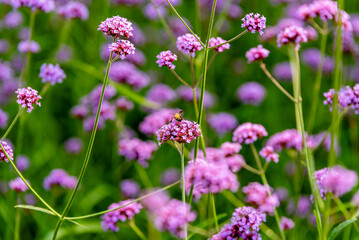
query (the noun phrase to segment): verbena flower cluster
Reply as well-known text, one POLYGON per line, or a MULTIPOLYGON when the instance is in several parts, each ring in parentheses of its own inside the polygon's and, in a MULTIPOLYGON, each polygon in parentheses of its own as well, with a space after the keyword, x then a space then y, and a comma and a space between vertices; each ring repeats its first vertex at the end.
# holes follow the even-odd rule
POLYGON ((169 50, 168 51, 164 51, 160 52, 160 54, 155 57, 158 59, 156 62, 159 66, 159 67, 166 66, 171 69, 175 69, 175 65, 172 62, 177 60, 177 55, 173 53, 169 50))
POLYGON ((55 169, 50 172, 50 173, 44 180, 43 184, 44 188, 48 191, 52 189, 52 188, 56 186, 60 186, 63 188, 70 189, 68 190, 74 189, 77 183, 77 178, 73 176, 70 176, 65 170, 61 169, 55 169))
POLYGON ((258 45, 258 46, 247 51, 245 55, 248 60, 248 63, 251 63, 256 61, 260 61, 268 57, 269 53, 270 53, 269 50, 265 49, 262 45, 258 45))
POLYGON ((297 49, 300 47, 300 43, 304 43, 308 41, 307 32, 306 30, 298 26, 289 26, 283 30, 278 34, 277 41, 278 47, 291 43, 295 44, 295 45, 297 49))
POLYGON ((263 137, 267 136, 268 134, 264 127, 262 125, 258 124, 253 124, 248 122, 241 125, 237 127, 233 133, 233 137, 232 140, 241 144, 243 143, 248 144, 252 143, 263 137))
POLYGON ((139 126, 139 130, 143 133, 149 136, 156 134, 157 131, 164 125, 171 121, 173 114, 179 111, 178 109, 169 109, 166 108, 159 110, 152 113, 145 117, 143 121, 141 122, 139 126))
POLYGON ((266 96, 267 92, 265 88, 260 84, 256 82, 246 82, 238 88, 237 92, 237 96, 240 102, 244 103, 242 104, 247 104, 255 106, 259 106, 263 101, 266 96))
POLYGON ((265 146, 259 153, 259 155, 263 157, 267 162, 274 161, 272 162, 278 163, 279 159, 279 157, 278 153, 274 152, 274 148, 270 146, 265 146))
POLYGON ((121 181, 120 186, 122 195, 127 198, 133 198, 137 197, 140 191, 140 187, 136 181, 128 179, 126 179, 121 181))
POLYGON ((17 102, 22 108, 26 108, 29 113, 34 109, 33 104, 40 106, 41 106, 41 103, 38 101, 42 98, 41 97, 36 90, 35 90, 30 87, 26 87, 28 88, 20 88, 15 92, 17 95, 17 102))
POLYGON ((2 139, 0 142, 2 145, 5 151, 5 153, 1 147, 0 150, 0 162, 5 161, 5 162, 9 162, 9 158, 12 162, 13 158, 13 149, 10 144, 6 141, 2 141, 2 139), (6 156, 7 154, 8 156, 8 157, 6 156))
POLYGON ((57 63, 56 65, 50 64, 46 64, 46 63, 41 66, 40 71, 39 77, 41 78, 43 83, 48 82, 50 82, 51 85, 55 85, 57 83, 62 83, 63 79, 66 78, 66 74, 64 72, 57 63))
POLYGON ((151 80, 149 76, 145 73, 140 70, 134 65, 128 62, 114 62, 111 66, 109 73, 109 78, 116 82, 126 84, 132 87, 136 90, 139 90, 149 85, 149 84, 151 80))
POLYGON ((115 16, 111 18, 108 18, 99 25, 98 30, 103 32, 106 35, 110 36, 114 38, 119 38, 123 37, 123 38, 127 39, 131 36, 133 36, 133 30, 132 23, 125 18, 119 16, 115 16))
POLYGON ((118 151, 119 155, 123 156, 128 160, 137 160, 139 164, 143 166, 144 167, 148 167, 148 162, 152 157, 153 152, 157 150, 157 146, 154 142, 148 141, 143 141, 139 139, 135 138, 133 139, 124 139, 119 141, 118 146, 118 151))
POLYGON ((40 50, 40 46, 37 42, 33 41, 26 40, 19 43, 18 48, 19 52, 24 53, 29 53, 27 52, 34 53, 38 53, 40 50))
MULTIPOLYGON (((346 86, 346 87, 339 90, 338 95, 338 101, 339 105, 343 108, 349 108, 353 109, 355 114, 359 114, 359 84, 355 84, 353 88, 349 87, 351 86, 346 86)), ((332 110, 334 97, 335 95, 335 89, 331 89, 323 94, 326 99, 323 101, 324 105, 328 105, 330 106, 330 110, 332 110)))
POLYGON ((195 52, 199 51, 203 49, 203 47, 193 34, 187 33, 177 38, 177 49, 182 52, 186 54, 192 56, 190 57, 195 57, 195 52))
POLYGON ((213 47, 214 51, 221 53, 222 52, 229 49, 230 48, 230 44, 228 43, 224 43, 227 41, 225 40, 220 37, 215 37, 217 38, 210 38, 209 43, 209 47, 213 47), (219 45, 221 46, 218 46, 219 45))
POLYGON ((135 48, 133 44, 129 41, 120 39, 115 42, 109 45, 109 50, 114 52, 115 53, 123 60, 129 55, 134 54, 135 52, 135 48))
POLYGON ((281 217, 280 222, 280 228, 284 230, 289 230, 293 228, 295 224, 293 220, 289 218, 285 217, 281 217))
POLYGON ((241 207, 236 209, 232 216, 230 223, 225 225, 218 234, 213 235, 211 240, 248 239, 259 240, 262 238, 258 232, 261 224, 266 221, 266 214, 262 213, 263 212, 258 211, 251 207, 241 207))
POLYGON ((17 192, 24 192, 28 190, 28 188, 26 184, 24 182, 20 177, 17 177, 17 178, 9 182, 9 187, 13 190, 17 192))
POLYGON ((146 99, 159 104, 162 106, 166 106, 169 102, 176 100, 177 96, 177 93, 169 86, 168 85, 159 83, 160 84, 156 84, 151 87, 146 94, 146 99))
POLYGON ((88 9, 86 5, 80 2, 73 2, 71 1, 57 8, 57 12, 58 14, 66 19, 76 19, 87 20, 89 15, 89 13, 88 9))
POLYGON ((257 182, 253 182, 248 185, 242 188, 243 193, 246 195, 245 200, 248 203, 254 206, 259 210, 263 212, 266 212, 271 215, 274 213, 275 208, 279 206, 280 203, 277 195, 273 191, 271 187, 267 185, 263 185, 257 182))
POLYGON ((221 137, 222 137, 227 133, 233 130, 238 124, 238 122, 235 116, 231 114, 223 112, 219 112, 221 113, 210 114, 208 117, 207 121, 209 126, 216 131, 217 134, 221 137))
POLYGON ((242 23, 241 27, 248 28, 246 29, 252 33, 254 33, 257 31, 261 36, 263 33, 263 29, 267 28, 266 27, 266 19, 264 16, 260 16, 260 14, 256 13, 257 14, 251 13, 247 14, 246 14, 244 18, 242 18, 243 23, 242 23))
POLYGON ((10 2, 12 6, 16 9, 20 7, 28 7, 32 9, 32 11, 34 11, 39 10, 47 13, 53 11, 55 8, 55 2, 52 0, 11 0, 10 2))

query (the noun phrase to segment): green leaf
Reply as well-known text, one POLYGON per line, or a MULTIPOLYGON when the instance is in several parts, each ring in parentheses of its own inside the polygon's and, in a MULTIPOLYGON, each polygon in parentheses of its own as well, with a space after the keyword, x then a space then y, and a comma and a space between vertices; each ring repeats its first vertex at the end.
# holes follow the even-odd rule
POLYGON ((345 221, 341 223, 332 230, 329 235, 328 240, 332 240, 336 239, 341 232, 347 227, 349 226, 357 220, 356 216, 355 218, 350 219, 345 221))
POLYGON ((46 213, 50 215, 55 215, 54 213, 44 208, 32 206, 33 205, 16 205, 15 208, 19 208, 33 210, 42 212, 46 213))

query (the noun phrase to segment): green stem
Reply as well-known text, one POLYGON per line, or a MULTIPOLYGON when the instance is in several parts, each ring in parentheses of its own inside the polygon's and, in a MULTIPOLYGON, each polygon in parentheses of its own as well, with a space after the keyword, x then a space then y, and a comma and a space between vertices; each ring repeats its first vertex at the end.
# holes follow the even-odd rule
POLYGON ((257 175, 261 175, 262 172, 250 166, 245 163, 240 165, 242 166, 242 167, 247 170, 257 175))
POLYGON ((171 71, 179 81, 183 82, 182 83, 190 88, 193 88, 185 81, 176 73, 174 69, 170 69, 171 71))
POLYGON ((78 179, 77 183, 73 191, 67 204, 64 209, 62 214, 56 226, 53 236, 53 240, 55 240, 59 229, 60 229, 63 222, 64 218, 68 212, 72 205, 77 192, 80 185, 82 181, 88 165, 92 150, 93 145, 95 138, 97 130, 98 123, 100 115, 101 108, 104 96, 105 89, 108 82, 108 78, 110 67, 112 62, 111 61, 113 54, 113 52, 111 52, 107 66, 106 72, 104 80, 101 94, 97 110, 94 126, 91 135, 90 140, 85 157, 80 173, 78 179))
POLYGON ((240 33, 234 37, 229 40, 222 43, 209 48, 210 49, 216 48, 223 45, 231 42, 237 39, 242 36, 246 33, 248 32, 248 30, 244 30, 244 31, 240 33))
POLYGON ((192 85, 193 97, 193 101, 196 117, 197 119, 198 115, 198 106, 197 102, 196 89, 194 81, 194 69, 193 62, 193 58, 191 55, 190 60, 191 75, 192 85))
POLYGON ((210 195, 212 206, 213 215, 215 222, 216 231, 219 231, 218 220, 216 209, 215 202, 215 198, 213 193, 210 194, 210 195))
POLYGON ((44 205, 52 212, 57 216, 60 217, 60 214, 55 211, 46 201, 41 198, 39 194, 35 191, 24 177, 18 169, 15 164, 11 159, 8 154, 5 150, 1 142, 0 141, 0 146, 2 150, 5 154, 6 157, 10 163, 17 174, 23 181, 25 184, 29 189, 44 205))
POLYGON ((21 211, 19 207, 18 209, 17 207, 16 212, 15 227, 14 240, 20 240, 20 231, 21 215, 21 211))
MULTIPOLYGON (((182 188, 182 200, 184 207, 183 209, 185 210, 186 208, 186 201, 185 184, 185 174, 184 170, 185 166, 184 161, 184 143, 181 143, 181 170, 182 188)), ((185 223, 184 228, 184 239, 188 240, 187 229, 187 223, 185 223)), ((186 211, 185 214, 187 214, 186 211)))
MULTIPOLYGON (((214 60, 216 55, 217 55, 217 52, 214 52, 214 53, 209 61, 207 66, 207 70, 208 70, 214 60)), ((195 87, 197 87, 201 79, 202 79, 203 73, 202 73, 198 79, 195 85, 195 87)))
POLYGON ((143 240, 147 240, 147 239, 143 233, 136 225, 134 220, 132 219, 129 223, 130 226, 138 236, 139 237, 143 240))
MULTIPOLYGON (((209 52, 209 40, 211 36, 212 32, 216 6, 217 0, 213 0, 213 3, 211 13, 210 21, 208 26, 208 30, 206 42, 205 52, 203 66, 203 75, 202 82, 201 95, 199 109, 198 119, 198 123, 201 127, 201 125, 203 114, 203 104, 205 89, 207 73, 208 54, 209 52)), ((194 152, 194 156, 195 160, 197 158, 199 143, 199 139, 197 138, 196 140, 194 152)), ((202 145, 204 142, 203 140, 202 145)))
MULTIPOLYGON (((263 184, 266 185, 269 197, 270 196, 272 195, 270 188, 270 185, 269 185, 262 165, 257 151, 253 143, 251 143, 250 146, 256 162, 259 170, 262 173, 260 174, 263 184)), ((286 238, 284 233, 281 227, 280 226, 280 219, 277 211, 275 207, 274 210, 274 214, 282 240, 285 240, 286 238)))
POLYGON ((64 217, 65 220, 73 220, 84 219, 98 216, 114 211, 127 206, 131 204, 142 200, 148 197, 158 193, 166 190, 180 183, 180 181, 177 181, 167 186, 155 191, 138 198, 123 205, 119 207, 94 213, 86 215, 74 217, 64 217))
POLYGON ((8 135, 14 126, 17 121, 24 111, 24 108, 21 108, 18 112, 14 119, 4 134, 1 139, 2 142, 8 135))
MULTIPOLYGON (((206 46, 204 44, 200 39, 187 24, 179 14, 169 0, 166 0, 168 4, 172 10, 177 16, 190 32, 190 33, 194 35, 194 36, 200 44, 204 47, 206 46)), ((215 1, 217 0, 213 0, 215 1)))
MULTIPOLYGON (((318 66, 316 78, 313 90, 313 97, 311 109, 309 119, 307 131, 309 133, 311 133, 313 129, 316 116, 317 108, 319 101, 320 92, 322 77, 323 70, 323 66, 325 54, 327 39, 327 33, 325 33, 321 35, 320 53, 321 51, 319 66, 318 66)), ((327 22, 324 22, 324 28, 327 29, 327 22)))

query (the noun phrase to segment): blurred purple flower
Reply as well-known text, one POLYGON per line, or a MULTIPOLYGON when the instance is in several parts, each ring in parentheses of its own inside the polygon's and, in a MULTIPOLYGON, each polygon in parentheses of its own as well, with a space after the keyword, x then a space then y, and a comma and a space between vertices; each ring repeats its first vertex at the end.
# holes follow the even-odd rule
MULTIPOLYGON (((315 48, 308 48, 310 49, 305 49, 302 53, 302 61, 309 67, 316 71, 318 70, 320 64, 321 56, 320 50, 315 48)), ((326 56, 324 56, 323 63, 323 73, 326 74, 330 74, 333 72, 335 63, 333 58, 326 56)))
POLYGON ((261 104, 266 95, 266 90, 262 85, 258 83, 253 81, 254 82, 248 82, 243 84, 238 88, 237 92, 237 96, 240 101, 245 104, 251 104, 249 105, 257 106, 261 104))
POLYGON ((71 46, 64 44, 62 44, 56 54, 56 58, 57 58, 59 62, 65 63, 72 59, 73 57, 73 50, 71 46))
POLYGON ((66 151, 66 152, 70 154, 74 154, 76 155, 80 153, 82 149, 83 145, 83 143, 82 139, 77 137, 74 137, 69 139, 64 143, 66 151))
POLYGON ((268 135, 267 131, 265 129, 262 125, 258 124, 253 124, 249 122, 248 122, 238 126, 233 133, 233 137, 232 140, 241 144, 243 143, 248 144, 252 143, 263 137, 268 135))
POLYGON ((5 112, 0 108, 0 128, 4 129, 7 125, 8 123, 8 119, 9 117, 7 113, 5 112))
POLYGON ((66 19, 76 19, 87 20, 89 15, 89 13, 88 9, 86 5, 80 2, 71 2, 71 1, 57 8, 57 12, 58 14, 66 19))
POLYGON ((26 41, 21 41, 18 46, 18 48, 19 52, 24 53, 30 52, 31 53, 38 53, 40 50, 40 46, 37 42, 33 41, 25 40, 26 41))
POLYGON ((126 198, 136 198, 138 195, 140 191, 140 188, 137 182, 133 180, 127 179, 123 180, 122 180, 120 184, 121 192, 126 198))
POLYGON ((153 152, 157 151, 157 146, 154 142, 148 141, 146 141, 146 142, 136 138, 132 139, 123 139, 119 141, 118 146, 118 151, 119 155, 123 156, 128 160, 137 160, 139 164, 143 166, 144 167, 148 167, 148 161, 152 158, 153 152))
POLYGON ((11 181, 9 181, 9 187, 13 190, 19 193, 22 192, 24 192, 28 190, 28 188, 26 184, 24 182, 20 177, 17 177, 17 178, 11 181))
POLYGON ((120 98, 116 99, 115 104, 116 108, 123 111, 129 111, 133 109, 134 107, 134 106, 133 102, 124 97, 118 97, 120 98))
POLYGON ((150 82, 150 77, 145 73, 137 69, 133 64, 126 62, 114 62, 111 67, 111 68, 109 72, 109 77, 116 82, 120 83, 124 83, 129 85, 133 87, 137 90, 139 90, 147 86, 150 82))
POLYGON ((168 169, 167 169, 161 174, 160 179, 161 184, 165 186, 168 185, 169 185, 179 180, 181 176, 180 171, 178 169, 174 168, 170 168, 168 169))
POLYGON ((16 11, 12 11, 8 13, 7 13, 4 18, 4 23, 6 27, 10 29, 15 28, 19 26, 23 23, 23 16, 21 12, 16 11))
POLYGON ((62 83, 63 79, 66 78, 66 74, 64 72, 60 67, 58 64, 54 65, 50 63, 51 64, 48 64, 44 63, 41 67, 39 76, 42 80, 43 83, 50 82, 51 85, 55 85, 57 83, 62 83))
POLYGON ((230 44, 225 42, 227 41, 221 38, 222 37, 218 37, 216 38, 210 38, 209 43, 209 47, 215 47, 214 49, 214 51, 221 53, 222 52, 225 50, 228 50, 230 48, 230 44), (214 46, 221 45, 219 44, 223 44, 220 46, 216 47, 214 46), (224 43, 225 43, 224 45, 223 43, 224 43))
POLYGON ((178 112, 178 109, 162 109, 152 113, 145 117, 143 121, 141 122, 139 126, 139 130, 146 135, 151 136, 149 135, 154 135, 161 127, 169 122, 172 118, 174 113, 178 112))
POLYGON ((70 176, 65 170, 61 169, 55 169, 50 172, 50 173, 44 180, 43 184, 44 188, 48 191, 52 189, 55 186, 60 186, 69 190, 74 189, 77 183, 77 178, 73 176, 70 176))
POLYGON ((30 165, 30 162, 28 157, 24 155, 18 155, 16 159, 16 165, 19 171, 22 172, 28 169, 30 165))
POLYGON ((286 44, 292 43, 295 44, 296 48, 299 49, 300 45, 300 43, 308 41, 307 32, 306 30, 300 27, 296 26, 291 26, 284 29, 278 34, 277 41, 278 47, 280 47, 286 44))
POLYGON ((153 85, 149 90, 146 95, 146 98, 151 101, 157 103, 164 105, 168 104, 167 103, 172 101, 176 99, 177 97, 176 93, 172 88, 165 84, 155 84, 157 85, 153 85))
POLYGON ((259 211, 266 212, 271 215, 274 213, 275 208, 279 206, 279 201, 278 197, 268 185, 263 185, 257 182, 253 182, 248 185, 242 188, 243 193, 246 195, 245 201, 250 204, 254 205, 259 211), (271 194, 268 193, 271 192, 271 194))
POLYGON ((293 220, 289 218, 285 217, 281 217, 280 222, 280 228, 283 230, 289 230, 293 228, 295 224, 293 220))
POLYGON ((210 127, 215 130, 218 135, 222 137, 223 136, 227 133, 233 130, 238 124, 238 122, 235 116, 231 114, 223 112, 219 112, 221 113, 211 114, 209 115, 207 121, 210 127))
POLYGON ((268 57, 269 53, 269 50, 265 49, 262 45, 258 45, 257 47, 249 49, 246 53, 245 55, 248 60, 248 63, 251 63, 255 61, 260 61, 268 57))
POLYGON ((274 161, 272 162, 278 163, 279 159, 279 157, 278 153, 274 152, 274 151, 273 147, 269 146, 266 146, 260 150, 259 155, 263 157, 267 162, 274 161))

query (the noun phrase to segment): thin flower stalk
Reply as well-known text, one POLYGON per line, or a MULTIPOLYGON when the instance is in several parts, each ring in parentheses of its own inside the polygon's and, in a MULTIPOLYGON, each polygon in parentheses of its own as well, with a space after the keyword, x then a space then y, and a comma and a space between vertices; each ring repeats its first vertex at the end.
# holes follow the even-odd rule
MULTIPOLYGON (((207 68, 208 70, 214 60, 217 54, 217 52, 214 52, 212 56, 207 65, 207 68)), ((195 87, 197 87, 203 76, 203 72, 198 79, 195 85, 195 87)))
POLYGON ((198 117, 199 112, 198 111, 198 106, 196 92, 196 86, 194 80, 194 71, 193 58, 191 55, 190 60, 191 73, 192 85, 193 97, 193 101, 195 112, 196 115, 194 116, 198 117))
POLYGON ((25 108, 20 108, 20 109, 15 117, 6 131, 2 137, 1 140, 2 141, 6 138, 11 131, 15 124, 22 114, 24 112, 25 108))
POLYGON ((143 233, 137 226, 135 223, 136 222, 132 219, 129 223, 129 225, 134 231, 138 236, 140 238, 143 240, 147 240, 147 239, 143 233))
MULTIPOLYGON (((14 240, 20 240, 20 233, 21 217, 21 210, 19 208, 17 209, 16 210, 15 226, 14 235, 14 240)), ((18 202, 19 200, 19 196, 17 196, 18 198, 18 202)))
MULTIPOLYGON (((182 190, 182 199, 184 207, 185 210, 186 208, 186 201, 185 184, 185 175, 184 170, 185 166, 184 161, 184 143, 181 143, 181 148, 180 152, 181 158, 181 172, 182 190)), ((184 239, 188 239, 187 227, 187 223, 185 223, 184 228, 184 239)))
POLYGON ((190 88, 193 88, 191 86, 178 75, 174 69, 170 69, 173 74, 174 74, 177 79, 185 85, 190 88))
POLYGON ((218 231, 221 229, 219 229, 218 220, 216 209, 215 202, 215 198, 213 193, 210 194, 210 195, 212 207, 213 216, 215 221, 214 220, 215 224, 215 228, 217 232, 218 231))
POLYGON ((239 38, 244 35, 244 34, 248 32, 248 30, 244 30, 244 31, 240 33, 234 37, 229 40, 222 43, 209 48, 210 49, 216 48, 223 45, 231 42, 239 38))

